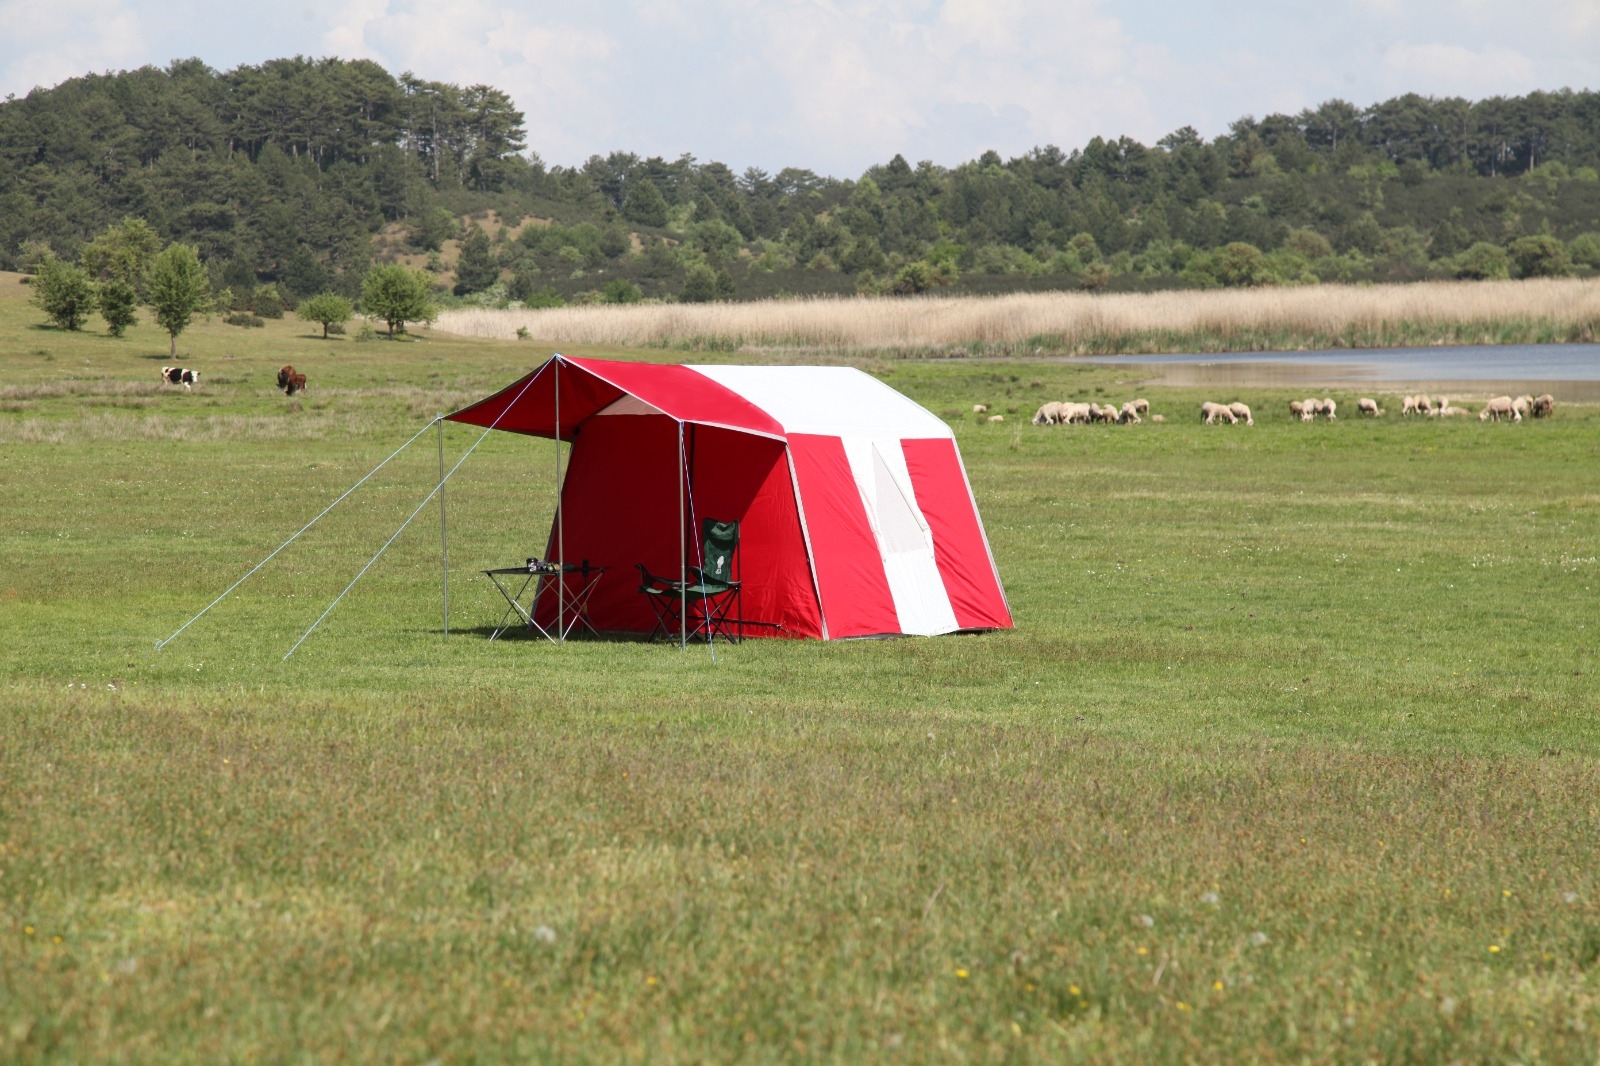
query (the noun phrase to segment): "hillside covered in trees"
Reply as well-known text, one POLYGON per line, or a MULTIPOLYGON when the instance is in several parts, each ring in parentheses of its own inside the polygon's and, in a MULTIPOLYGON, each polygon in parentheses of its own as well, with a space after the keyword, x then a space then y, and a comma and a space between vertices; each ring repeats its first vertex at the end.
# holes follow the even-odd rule
POLYGON ((895 157, 848 181, 793 167, 776 171, 612 153, 575 167, 547 166, 527 146, 522 112, 497 88, 434 83, 363 61, 295 58, 217 72, 198 60, 78 79, 0 102, 0 268, 25 267, 47 247, 70 259, 104 229, 127 218, 145 219, 162 239, 195 245, 215 285, 243 295, 265 285, 292 301, 331 289, 354 297, 375 256, 425 263, 445 293, 478 302, 752 298, 778 294, 1207 286, 1585 273, 1600 269, 1600 93, 1564 91, 1474 102, 1407 95, 1362 109, 1338 100, 1298 114, 1242 119, 1211 141, 1184 127, 1149 147, 1127 138, 1003 159, 992 151, 954 168, 895 157))

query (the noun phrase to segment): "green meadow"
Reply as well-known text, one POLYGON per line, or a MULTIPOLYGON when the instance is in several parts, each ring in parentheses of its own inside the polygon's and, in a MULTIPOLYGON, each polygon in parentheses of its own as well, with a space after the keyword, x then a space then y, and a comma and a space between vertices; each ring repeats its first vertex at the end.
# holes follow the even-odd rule
MULTIPOLYGON (((121 340, 43 328, 15 274, 0 278, 0 1061, 837 1062, 1595 1062, 1600 1036, 1600 409, 1562 403, 1552 419, 1518 425, 1443 420, 1359 419, 1344 392, 1338 422, 1290 422, 1285 391, 1213 395, 1145 387, 1132 367, 1000 362, 863 364, 954 424, 1018 627, 980 636, 833 643, 752 640, 735 647, 487 638, 502 602, 478 571, 539 552, 550 520, 555 454, 551 443, 494 433, 449 482, 451 634, 442 634, 438 509, 431 504, 288 661, 282 657, 420 502, 438 475, 433 430, 161 652, 153 647, 435 416, 507 383, 551 354, 537 341, 323 339, 293 319, 252 330, 199 322, 179 339, 179 363, 201 371, 193 393, 158 384, 167 337, 145 323, 121 340), (1026 419, 1043 400, 1138 396, 1168 421, 1127 427, 1032 427, 1026 419), (1201 398, 1251 403, 1255 428, 1200 425, 1201 398), (273 387, 281 363, 308 374, 309 391, 291 401, 273 387), (969 413, 977 402, 1007 416, 995 425, 969 413)), ((446 462, 465 455, 479 431, 448 427, 446 462)), ((582 349, 567 354, 664 359, 667 354, 582 349)))

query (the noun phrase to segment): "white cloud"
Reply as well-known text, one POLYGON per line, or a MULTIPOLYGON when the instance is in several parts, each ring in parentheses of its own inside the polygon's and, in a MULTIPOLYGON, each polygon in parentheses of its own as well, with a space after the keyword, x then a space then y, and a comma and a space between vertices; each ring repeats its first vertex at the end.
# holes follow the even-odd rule
POLYGON ((30 0, 0 0, 0 90, 24 95, 34 87, 55 85, 68 78, 152 62, 140 23, 135 13, 120 3, 95 0, 61 0, 45 4, 30 0))
POLYGON ((1426 92, 1433 95, 1449 95, 1476 98, 1498 94, 1523 92, 1538 86, 1538 67, 1530 58, 1514 50, 1491 46, 1477 50, 1455 45, 1431 43, 1427 44, 1395 44, 1384 50, 1381 61, 1382 79, 1387 92, 1397 94, 1416 90, 1415 86, 1427 86, 1426 92))

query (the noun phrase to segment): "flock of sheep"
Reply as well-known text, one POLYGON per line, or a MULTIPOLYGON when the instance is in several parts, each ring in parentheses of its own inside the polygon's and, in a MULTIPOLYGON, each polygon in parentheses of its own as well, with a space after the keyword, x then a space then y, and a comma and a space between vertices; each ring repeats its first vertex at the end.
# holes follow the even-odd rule
MULTIPOLYGON (((1149 412, 1149 402, 1142 397, 1118 406, 1114 404, 1102 405, 1092 402, 1049 402, 1041 406, 1032 418, 1032 424, 1040 425, 1105 423, 1106 424, 1139 424, 1149 412)), ((975 405, 974 412, 980 414, 988 410, 986 405, 975 405)), ((1003 416, 991 416, 990 421, 1001 420, 1003 416)), ((1165 421, 1158 414, 1153 421, 1165 421)))
MULTIPOLYGON (((1148 416, 1152 422, 1164 422, 1163 415, 1149 415, 1149 402, 1141 398, 1119 405, 1102 405, 1092 402, 1047 402, 1038 409, 1031 420, 1034 425, 1107 423, 1112 424, 1139 424, 1148 416)), ((1549 393, 1540 396, 1498 397, 1489 400, 1479 413, 1479 420, 1520 422, 1525 418, 1543 418, 1552 414, 1556 402, 1549 393)), ((1473 413, 1469 409, 1452 405, 1447 397, 1433 397, 1421 394, 1403 397, 1401 414, 1437 417, 1467 416, 1473 413)), ((1220 403, 1207 401, 1200 405, 1200 416, 1205 424, 1235 424, 1254 425, 1251 409, 1242 402, 1220 403)), ((1288 406, 1292 418, 1308 422, 1320 417, 1336 421, 1338 405, 1333 398, 1312 398, 1290 401, 1288 406)), ((1381 417, 1386 413, 1373 398, 1361 397, 1356 400, 1356 410, 1360 416, 1381 417)), ((974 404, 972 413, 985 416, 990 408, 983 404, 974 404)), ((1004 422, 1004 415, 991 415, 989 422, 1004 422)))
MULTIPOLYGON (((1536 398, 1525 394, 1514 399, 1508 396, 1491 398, 1479 413, 1480 421, 1498 421, 1503 419, 1519 423, 1525 418, 1548 418, 1553 412, 1555 401, 1548 392, 1536 398)), ((1437 406, 1430 410, 1429 396, 1406 397, 1406 402, 1414 402, 1414 413, 1433 415, 1471 414, 1466 409, 1449 407, 1447 399, 1440 397, 1437 406)))

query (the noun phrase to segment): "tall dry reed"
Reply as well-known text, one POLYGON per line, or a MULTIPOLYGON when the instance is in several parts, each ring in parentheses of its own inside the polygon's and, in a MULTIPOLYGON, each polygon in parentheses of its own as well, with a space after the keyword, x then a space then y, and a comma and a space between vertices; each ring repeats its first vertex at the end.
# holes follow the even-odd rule
POLYGON ((532 338, 549 343, 700 348, 782 348, 929 353, 958 349, 1082 353, 1244 348, 1572 340, 1592 340, 1600 315, 1600 279, 1543 279, 1495 282, 1437 282, 1380 286, 1324 286, 1218 291, 1179 291, 1143 294, 1029 293, 995 297, 825 298, 713 304, 595 305, 537 310, 463 309, 443 313, 438 328, 461 335, 513 339, 521 327, 532 338))

